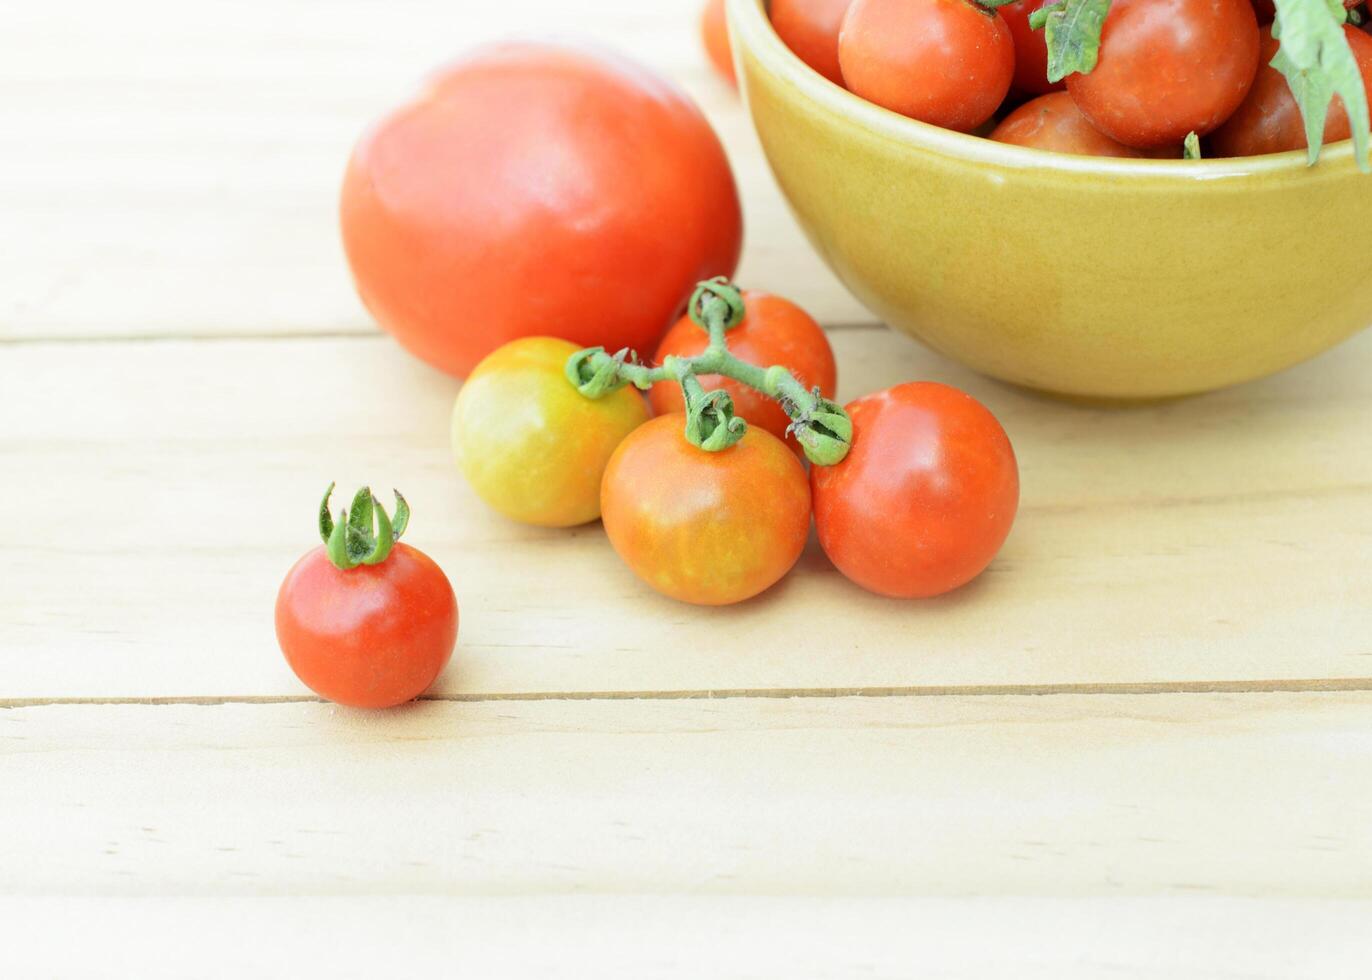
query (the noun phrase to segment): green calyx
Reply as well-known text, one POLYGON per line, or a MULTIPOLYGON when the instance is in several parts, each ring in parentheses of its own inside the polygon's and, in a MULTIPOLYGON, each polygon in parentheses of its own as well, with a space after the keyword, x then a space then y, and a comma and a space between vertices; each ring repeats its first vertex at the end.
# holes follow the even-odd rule
POLYGON ((396 500, 394 521, 367 487, 360 489, 354 497, 351 509, 341 511, 337 523, 330 514, 329 503, 335 484, 331 483, 327 489, 320 506, 318 518, 319 531, 331 562, 340 569, 347 570, 362 564, 375 565, 385 561, 408 525, 410 514, 409 506, 399 491, 394 491, 396 500))
POLYGON ((1044 29, 1048 58, 1047 80, 1055 83, 1074 73, 1090 73, 1095 67, 1099 57, 1102 29, 1111 5, 1111 0, 1055 0, 1032 13, 1028 21, 1032 29, 1044 29))
POLYGON ((681 386, 686 407, 686 439, 693 445, 710 452, 724 451, 745 437, 748 423, 736 415, 733 401, 724 390, 705 391, 698 376, 719 374, 776 399, 792 421, 790 427, 812 463, 831 466, 843 460, 852 439, 852 423, 841 406, 804 387, 784 366, 760 367, 736 358, 727 348, 727 331, 741 323, 747 314, 741 291, 722 276, 699 283, 688 306, 690 318, 709 333, 710 340, 704 352, 692 357, 668 356, 660 367, 643 365, 631 350, 610 355, 601 348, 587 348, 571 356, 565 368, 568 381, 587 398, 598 398, 628 384, 646 391, 659 382, 676 382, 681 386))

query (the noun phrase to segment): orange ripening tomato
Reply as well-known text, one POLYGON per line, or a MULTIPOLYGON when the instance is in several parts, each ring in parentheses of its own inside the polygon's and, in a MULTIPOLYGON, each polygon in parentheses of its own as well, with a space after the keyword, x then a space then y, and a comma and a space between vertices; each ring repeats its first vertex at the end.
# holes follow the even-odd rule
POLYGON ((788 48, 810 67, 836 84, 844 84, 838 56, 839 34, 843 19, 853 0, 771 0, 769 15, 775 31, 788 48))
POLYGON ((399 542, 382 563, 341 569, 332 564, 323 545, 307 553, 289 572, 276 599, 275 621, 279 643, 292 670, 309 688, 330 701, 353 707, 384 709, 415 699, 431 685, 451 657, 458 631, 458 607, 451 585, 441 569, 426 554, 399 542))
POLYGON ((1057 92, 1038 97, 1019 107, 1003 119, 988 137, 996 141, 1055 152, 1091 156, 1136 158, 1146 156, 1144 152, 1120 143, 1098 131, 1081 112, 1070 95, 1064 92, 1057 92))
POLYGON ((789 571, 802 553, 810 527, 810 492, 803 464, 782 442, 761 428, 749 428, 739 443, 716 453, 693 447, 685 437, 686 416, 673 413, 653 419, 626 438, 611 459, 604 476, 601 505, 604 528, 616 552, 637 575, 656 590, 677 600, 704 605, 722 605, 741 602, 771 587, 789 571))
POLYGON ((485 354, 518 337, 551 334, 584 346, 651 350, 683 307, 697 280, 732 272, 738 260, 743 225, 735 184, 724 151, 703 115, 680 89, 629 61, 594 49, 525 41, 484 48, 442 71, 418 98, 392 112, 364 135, 351 156, 340 199, 343 240, 358 292, 376 319, 413 353, 450 374, 465 376, 485 354))
POLYGON ((1224 122, 1244 100, 1257 72, 1259 57, 1259 28, 1250 0, 1114 0, 1104 21, 1098 63, 1090 73, 1069 75, 1066 86, 1080 109, 1100 131, 1125 144, 1146 149, 1179 144, 1193 131, 1204 137, 1224 122))
POLYGON ((1015 66, 1013 87, 1020 92, 1032 95, 1038 95, 1065 89, 1065 82, 1049 82, 1047 76, 1048 54, 1044 31, 1032 28, 1029 23, 1030 16, 1052 0, 1018 0, 995 9, 1005 21, 1014 39, 1015 53, 1015 66))
MULTIPOLYGON (((1269 28, 1263 28, 1260 63, 1256 79, 1245 100, 1231 117, 1211 136, 1211 150, 1214 155, 1228 157, 1269 154, 1305 148, 1308 144, 1301 113, 1284 76, 1269 64, 1280 46, 1269 28)), ((1361 73, 1368 99, 1372 103, 1372 36, 1345 24, 1344 31, 1361 73)), ((1341 98, 1336 95, 1329 108, 1324 131, 1323 144, 1349 139, 1351 133, 1350 123, 1341 98)))
POLYGON ((731 85, 737 86, 737 81, 733 62, 724 4, 725 0, 708 0, 702 12, 700 26, 702 42, 707 55, 715 71, 731 85))
MULTIPOLYGON (((809 389, 818 386, 825 398, 833 398, 836 385, 836 367, 833 352, 822 329, 804 310, 785 299, 758 291, 743 291, 746 317, 726 334, 730 352, 742 360, 764 368, 781 364, 809 389)), ((736 414, 753 426, 759 426, 799 450, 799 444, 786 433, 791 421, 778 403, 750 386, 716 375, 701 375, 698 379, 706 389, 723 388, 732 398, 736 414)), ((707 331, 685 315, 670 329, 656 352, 655 361, 661 365, 668 356, 693 357, 705 351, 709 339, 707 331)), ((680 385, 674 381, 655 384, 648 395, 654 412, 659 415, 686 410, 680 385)))
POLYGON ((846 406, 855 430, 849 454, 837 465, 813 467, 811 475, 816 526, 822 548, 842 574, 868 590, 891 597, 932 597, 959 587, 979 575, 996 555, 1011 529, 1018 507, 1019 485, 1017 463, 1009 439, 995 417, 975 399, 951 387, 933 383, 907 383, 863 397, 846 406))
POLYGON ((992 116, 1008 93, 1015 67, 1015 43, 1002 16, 966 0, 854 0, 843 22, 838 50, 844 80, 849 89, 866 100, 923 122, 965 132, 976 129, 992 116))

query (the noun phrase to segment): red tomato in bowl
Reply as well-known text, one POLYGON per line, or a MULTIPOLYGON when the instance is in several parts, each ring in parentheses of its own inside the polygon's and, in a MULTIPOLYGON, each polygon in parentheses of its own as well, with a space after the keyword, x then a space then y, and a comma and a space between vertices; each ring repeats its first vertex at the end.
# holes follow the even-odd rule
POLYGON ((725 10, 725 0, 708 0, 702 12, 700 27, 702 43, 708 57, 717 74, 731 85, 736 86, 737 82, 728 32, 725 10))
POLYGON ((1018 0, 996 8, 1006 23, 1013 37, 1015 50, 1015 68, 1012 86, 1020 92, 1032 95, 1037 95, 1060 90, 1066 86, 1064 82, 1048 82, 1047 73, 1048 55, 1044 31, 1033 29, 1029 23, 1030 15, 1053 0, 1018 0))
POLYGON ((844 19, 839 40, 839 60, 847 88, 868 101, 923 122, 965 132, 974 130, 991 117, 1007 95, 1015 68, 1015 43, 1002 16, 966 0, 854 0, 844 19))
POLYGON ((863 397, 846 406, 855 430, 849 454, 838 465, 813 467, 811 477, 815 519, 821 546, 842 574, 868 590, 891 597, 932 597, 959 587, 979 575, 999 551, 1012 526, 1018 506, 1019 486, 1017 463, 1009 439, 995 417, 975 399, 951 387, 932 383, 907 383, 863 397))
POLYGON ((451 657, 458 631, 458 607, 451 585, 441 569, 425 553, 399 542, 382 563, 341 569, 332 564, 323 545, 309 552, 291 569, 280 589, 274 614, 279 643, 291 668, 308 687, 326 699, 351 707, 388 708, 417 698, 431 685, 451 657))
MULTIPOLYGON (((1234 114, 1211 137, 1211 148, 1214 155, 1228 157, 1259 155, 1306 148, 1307 140, 1300 111, 1284 76, 1269 65, 1280 46, 1268 27, 1262 31, 1261 63, 1257 77, 1247 97, 1234 114)), ((1361 72, 1368 99, 1372 103, 1372 36, 1346 24, 1344 31, 1361 72)), ((1323 140, 1325 144, 1347 139, 1351 136, 1350 122, 1341 98, 1335 95, 1326 120, 1323 140)))
POLYGON ((814 70, 840 86, 843 82, 838 51, 840 27, 852 0, 771 0, 769 13, 774 30, 791 51, 814 70))
POLYGON ((761 428, 751 427, 737 444, 715 453, 692 446, 684 436, 685 415, 673 414, 656 417, 630 434, 613 454, 603 480, 601 507, 605 530, 616 552, 639 577, 661 593, 685 602, 707 605, 733 604, 755 596, 779 581, 793 566, 805 547, 810 525, 810 492, 803 465, 783 443, 761 428))
POLYGON ((1098 63, 1091 73, 1069 75, 1066 86, 1080 109, 1098 129, 1119 142, 1145 149, 1181 143, 1191 131, 1203 136, 1220 126, 1242 103, 1257 73, 1259 54, 1259 28, 1250 0, 1114 0, 1104 22, 1098 63))
POLYGON ((1144 152, 1120 143, 1097 130, 1081 112, 1070 95, 1063 91, 1041 96, 1024 104, 1005 117, 990 134, 989 138, 996 141, 1055 152, 1090 156, 1136 158, 1146 156, 1144 152))
MULTIPOLYGON (((745 319, 727 332, 728 348, 736 357, 760 367, 784 366, 808 388, 819 387, 826 398, 833 398, 836 386, 836 367, 833 352, 821 327, 804 310, 785 299, 762 292, 744 291, 745 319)), ((705 389, 723 388, 732 398, 737 415, 799 449, 799 445, 786 432, 791 420, 777 402, 750 387, 713 374, 698 377, 705 389)), ((670 329, 656 353, 655 360, 660 364, 669 356, 690 357, 702 353, 708 345, 708 333, 685 316, 670 329)), ((660 382, 650 390, 649 399, 655 415, 685 411, 681 387, 675 382, 660 382)))
POLYGON ((376 319, 409 350, 442 370, 464 377, 487 353, 520 336, 554 335, 581 345, 651 350, 701 279, 733 273, 741 244, 742 219, 735 184, 724 151, 703 115, 677 87, 624 59, 585 47, 526 42, 486 47, 442 71, 419 97, 386 116, 361 139, 350 160, 340 198, 343 241, 359 294, 376 319))

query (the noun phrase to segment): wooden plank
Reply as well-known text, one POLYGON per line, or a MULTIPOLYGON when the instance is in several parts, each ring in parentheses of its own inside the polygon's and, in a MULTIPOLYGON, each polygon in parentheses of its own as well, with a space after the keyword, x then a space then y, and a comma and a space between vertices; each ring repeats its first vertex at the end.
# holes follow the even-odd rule
POLYGON ((978 584, 939 601, 904 603, 873 598, 840 578, 813 545, 786 583, 759 600, 729 610, 700 610, 657 597, 623 568, 596 525, 564 533, 531 529, 506 522, 477 502, 449 462, 446 416, 456 386, 380 340, 16 345, 0 361, 0 445, 15 513, 0 590, 0 698, 292 695, 305 693, 276 652, 271 615, 275 591, 290 562, 315 543, 312 513, 328 480, 402 487, 416 507, 412 539, 447 568, 463 606, 459 656, 436 690, 447 697, 509 693, 1168 684, 1353 681, 1372 677, 1372 454, 1367 453, 1366 410, 1372 391, 1372 334, 1281 378, 1208 397, 1121 412, 1067 406, 987 382, 883 330, 834 335, 847 395, 910 378, 934 378, 965 386, 1002 417, 1022 458, 1022 516, 1001 558, 978 584))
POLYGON ((1372 692, 1337 694, 852 698, 426 703, 392 713, 366 714, 315 704, 48 706, 0 710, 0 767, 6 792, 0 822, 0 891, 13 895, 443 895, 660 894, 846 897, 1016 895, 1046 896, 1208 894, 1277 898, 1372 898, 1372 692))
POLYGON ((477 899, 425 896, 271 898, 0 899, 7 930, 6 965, 24 977, 166 980, 313 976, 365 980, 398 972, 450 975, 581 980, 593 963, 596 978, 634 980, 687 976, 734 980, 850 978, 905 980, 913 975, 965 980, 1012 976, 1020 980, 1069 980, 1107 976, 1141 980, 1212 980, 1220 975, 1263 980, 1364 980, 1372 942, 1366 927, 1372 903, 1340 901, 1255 901, 1192 896, 1147 899, 820 899, 786 897, 582 896, 477 899))
POLYGON ((791 293, 829 323, 871 319, 815 257, 784 207, 735 94, 707 71, 696 35, 696 0, 599 0, 592 18, 583 5, 554 1, 478 5, 422 0, 384 9, 360 0, 323 5, 315 0, 277 0, 268 16, 249 16, 228 0, 198 3, 193 17, 171 0, 133 0, 128 4, 35 4, 7 15, 0 47, 0 262, 7 272, 0 298, 0 338, 197 336, 369 332, 374 328, 354 295, 337 239, 336 194, 350 147, 366 124, 406 95, 427 71, 476 43, 514 33, 591 35, 676 78, 703 105, 732 154, 745 201, 749 231, 743 275, 760 287, 791 293))

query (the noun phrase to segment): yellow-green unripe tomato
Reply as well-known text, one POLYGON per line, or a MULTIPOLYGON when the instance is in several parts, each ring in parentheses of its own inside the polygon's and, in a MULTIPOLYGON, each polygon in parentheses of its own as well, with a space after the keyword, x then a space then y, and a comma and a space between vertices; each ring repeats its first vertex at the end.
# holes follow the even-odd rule
POLYGON ((568 381, 564 371, 567 360, 581 348, 570 342, 545 336, 516 340, 487 355, 470 374, 455 403, 452 420, 452 445, 459 469, 483 501, 512 520, 547 527, 570 527, 599 518, 601 480, 608 461, 620 442, 650 417, 646 401, 630 386, 593 400, 583 396, 568 381))

